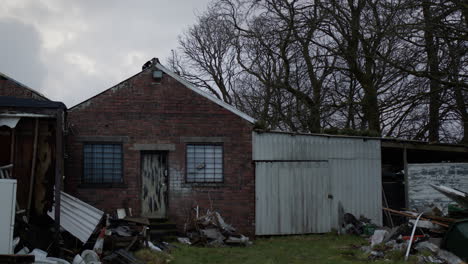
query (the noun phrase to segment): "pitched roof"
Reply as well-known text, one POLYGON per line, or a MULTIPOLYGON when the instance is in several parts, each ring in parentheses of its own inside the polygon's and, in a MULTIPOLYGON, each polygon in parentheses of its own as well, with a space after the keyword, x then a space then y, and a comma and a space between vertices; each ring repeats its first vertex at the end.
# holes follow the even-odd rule
POLYGON ((30 91, 40 97, 41 97, 46 100, 51 100, 46 97, 46 96, 39 92, 20 82, 10 77, 5 74, 0 72, 0 77, 4 78, 5 79, 9 80, 26 89, 30 91))
MULTIPOLYGON (((237 115, 243 119, 253 124, 256 120, 253 118, 234 107, 217 98, 198 88, 194 85, 189 82, 182 77, 160 64, 157 59, 153 59, 154 65, 156 68, 162 71, 176 80, 182 84, 187 88, 198 94, 215 103, 229 111, 237 115)), ((130 79, 149 69, 153 67, 149 67, 127 79, 112 87, 101 92, 100 93, 81 102, 68 109, 69 111, 82 104, 104 93, 109 90, 130 79)))

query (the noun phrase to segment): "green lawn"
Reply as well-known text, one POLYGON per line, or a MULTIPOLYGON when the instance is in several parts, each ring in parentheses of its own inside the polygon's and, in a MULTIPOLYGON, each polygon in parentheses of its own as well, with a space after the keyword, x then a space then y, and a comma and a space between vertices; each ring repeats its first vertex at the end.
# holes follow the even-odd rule
MULTIPOLYGON (((247 247, 204 248, 200 247, 194 247, 178 244, 179 248, 172 251, 172 259, 170 263, 178 264, 201 263, 205 264, 216 263, 250 263, 254 264, 261 263, 275 264, 296 263, 362 263, 371 262, 376 264, 391 263, 404 263, 401 259, 403 253, 395 253, 390 262, 382 260, 378 261, 369 261, 366 255, 357 248, 362 245, 366 245, 369 243, 364 239, 359 237, 346 235, 340 236, 333 234, 326 234, 324 235, 290 236, 266 238, 260 238, 254 241, 254 245, 247 247)), ((413 259, 408 263, 415 263, 413 259)))

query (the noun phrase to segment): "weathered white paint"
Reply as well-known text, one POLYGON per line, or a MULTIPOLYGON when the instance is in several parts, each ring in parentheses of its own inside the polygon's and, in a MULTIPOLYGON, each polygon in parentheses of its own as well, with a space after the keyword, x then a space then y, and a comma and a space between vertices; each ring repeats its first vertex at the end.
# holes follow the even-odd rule
MULTIPOLYGON (((328 228, 320 229, 315 227, 316 232, 331 231, 332 228, 339 228, 340 219, 339 208, 342 207, 344 211, 354 214, 358 219, 361 215, 370 219, 377 224, 382 224, 381 169, 381 163, 380 140, 366 138, 319 135, 295 135, 283 133, 253 133, 253 156, 256 163, 256 191, 257 199, 263 195, 271 195, 272 199, 276 199, 275 193, 265 191, 261 188, 270 188, 268 181, 282 181, 290 179, 296 174, 295 169, 279 171, 278 166, 296 166, 300 168, 316 162, 324 162, 328 163, 329 191, 326 196, 316 196, 314 202, 321 204, 329 204, 330 208, 325 210, 325 214, 319 213, 314 220, 316 225, 324 227, 320 222, 329 221, 328 228), (273 175, 278 175, 282 179, 273 178, 273 175), (328 198, 328 193, 333 197, 328 198), (324 200, 316 200, 320 197, 324 200)), ((256 230, 263 235, 282 234, 283 231, 279 230, 268 221, 272 214, 265 216, 267 212, 262 203, 256 205, 256 230)), ((295 181, 296 188, 300 190, 303 186, 310 186, 307 182, 295 181)), ((304 228, 302 233, 310 233, 310 229, 304 228)), ((308 173, 312 175, 316 173, 309 169, 308 173)), ((274 211, 278 214, 286 214, 280 211, 274 211)), ((306 200, 310 201, 310 197, 304 196, 306 200)), ((304 212, 304 216, 307 218, 308 212, 304 212)), ((298 209, 303 205, 298 203, 298 209)), ((289 205, 293 207, 294 201, 289 205)), ((303 178, 304 181, 311 179, 303 178)))
POLYGON ((152 153, 146 153, 142 152, 142 159, 141 171, 142 181, 142 215, 147 217, 164 218, 166 217, 167 209, 167 196, 166 173, 166 155, 164 152, 152 153))
POLYGON ((433 204, 442 207, 446 213, 449 203, 455 203, 450 199, 432 188, 429 184, 437 185, 441 185, 460 190, 464 192, 468 192, 468 163, 431 163, 427 164, 408 164, 408 199, 410 208, 413 209, 420 210, 433 204))

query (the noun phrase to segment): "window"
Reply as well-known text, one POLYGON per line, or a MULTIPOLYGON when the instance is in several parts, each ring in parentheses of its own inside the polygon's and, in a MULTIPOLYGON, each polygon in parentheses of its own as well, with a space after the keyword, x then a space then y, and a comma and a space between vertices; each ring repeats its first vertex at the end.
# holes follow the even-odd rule
POLYGON ((212 182, 223 182, 223 145, 206 145, 188 144, 186 150, 186 171, 187 169, 186 181, 193 183, 202 182, 207 183, 212 182))
POLYGON ((122 144, 96 144, 84 143, 84 168, 83 183, 122 183, 122 144))

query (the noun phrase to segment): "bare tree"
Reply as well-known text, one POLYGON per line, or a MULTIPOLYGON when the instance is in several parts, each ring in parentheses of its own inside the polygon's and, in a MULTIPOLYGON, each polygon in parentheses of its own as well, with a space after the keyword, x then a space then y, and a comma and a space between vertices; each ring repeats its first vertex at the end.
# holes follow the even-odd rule
POLYGON ((189 28, 179 39, 179 50, 183 56, 177 56, 176 52, 170 60, 170 64, 184 77, 195 84, 209 91, 217 97, 229 104, 233 104, 232 94, 237 80, 238 66, 235 61, 235 54, 232 45, 231 46, 234 37, 233 30, 222 16, 216 13, 215 9, 212 6, 207 12, 199 17, 197 23, 189 28))
POLYGON ((269 128, 294 131, 321 132, 325 129, 368 130, 380 135, 435 141, 468 141, 467 29, 467 6, 463 1, 415 0, 215 0, 210 7, 180 39, 180 45, 170 62, 176 70, 195 84, 266 123, 269 128))

